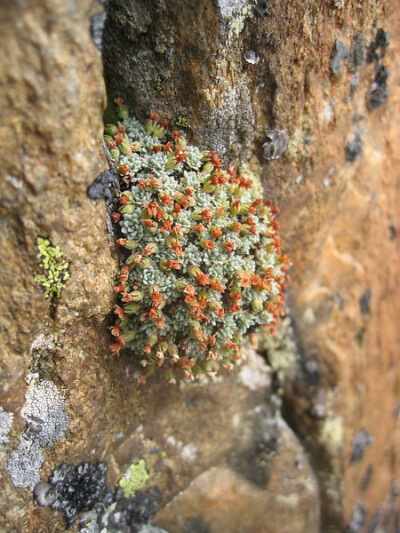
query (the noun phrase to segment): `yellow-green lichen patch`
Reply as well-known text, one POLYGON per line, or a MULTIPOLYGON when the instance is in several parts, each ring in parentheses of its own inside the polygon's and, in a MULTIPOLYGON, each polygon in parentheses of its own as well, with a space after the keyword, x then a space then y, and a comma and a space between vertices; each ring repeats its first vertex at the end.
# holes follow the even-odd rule
POLYGON ((69 264, 64 258, 59 245, 55 246, 52 245, 50 239, 42 237, 38 237, 36 241, 38 252, 36 256, 39 262, 40 271, 33 274, 35 281, 39 283, 44 291, 45 298, 51 300, 56 298, 60 298, 62 289, 65 288, 65 283, 70 275, 68 271, 69 264))
POLYGON ((134 495, 137 490, 139 490, 145 486, 149 478, 149 474, 146 468, 146 464, 144 459, 142 459, 136 464, 131 464, 126 474, 120 479, 119 484, 123 492, 124 497, 128 498, 134 495))

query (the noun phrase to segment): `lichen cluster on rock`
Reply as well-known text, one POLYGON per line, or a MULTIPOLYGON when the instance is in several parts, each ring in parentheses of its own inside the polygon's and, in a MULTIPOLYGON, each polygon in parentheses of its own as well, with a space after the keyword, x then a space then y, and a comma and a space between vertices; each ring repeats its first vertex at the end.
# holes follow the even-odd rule
MULTIPOLYGON (((222 168, 222 162, 214 151, 203 151, 189 144, 179 131, 168 133, 168 119, 160 122, 157 114, 151 114, 144 126, 134 119, 126 118, 117 125, 107 125, 105 139, 116 162, 122 190, 119 198, 120 208, 112 215, 123 236, 117 240, 123 254, 122 266, 115 289, 120 303, 114 308, 118 319, 111 330, 116 339, 111 348, 117 355, 124 346, 142 357, 143 379, 159 366, 172 381, 177 370, 190 379, 199 374, 214 374, 221 366, 229 369, 239 358, 239 348, 243 335, 257 326, 267 324, 273 330, 282 311, 289 259, 282 252, 278 231, 279 225, 274 216, 279 210, 271 201, 265 203, 258 197, 260 190, 253 175, 248 172, 237 172, 231 166, 226 172, 222 168)), ((117 99, 122 114, 126 116, 121 100, 117 99)))
POLYGON ((52 300, 56 298, 60 298, 62 289, 65 288, 65 283, 70 276, 68 271, 69 265, 65 259, 59 245, 52 245, 50 239, 38 236, 36 243, 38 250, 37 258, 39 262, 39 266, 41 271, 34 274, 34 278, 43 288, 46 299, 52 300))

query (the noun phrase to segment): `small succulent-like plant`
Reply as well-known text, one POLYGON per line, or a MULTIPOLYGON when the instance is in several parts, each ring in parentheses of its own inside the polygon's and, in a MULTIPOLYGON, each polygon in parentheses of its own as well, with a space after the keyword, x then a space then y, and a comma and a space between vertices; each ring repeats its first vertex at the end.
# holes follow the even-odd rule
POLYGON ((213 375, 222 367, 228 369, 239 359, 242 335, 265 323, 273 330, 282 311, 289 259, 282 252, 278 231, 279 225, 274 217, 278 210, 271 201, 265 202, 259 197, 260 188, 248 173, 237 172, 231 166, 225 171, 216 153, 202 150, 189 144, 179 131, 168 132, 168 120, 161 121, 156 113, 143 125, 133 118, 127 118, 124 107, 123 120, 117 125, 107 125, 105 139, 116 163, 121 185, 118 209, 112 216, 122 235, 117 241, 121 249, 123 259, 115 289, 119 300, 115 307, 116 323, 110 330, 116 341, 109 347, 117 356, 123 347, 139 355, 143 367, 142 382, 156 368, 160 368, 171 381, 179 374, 189 379, 201 374, 213 375))

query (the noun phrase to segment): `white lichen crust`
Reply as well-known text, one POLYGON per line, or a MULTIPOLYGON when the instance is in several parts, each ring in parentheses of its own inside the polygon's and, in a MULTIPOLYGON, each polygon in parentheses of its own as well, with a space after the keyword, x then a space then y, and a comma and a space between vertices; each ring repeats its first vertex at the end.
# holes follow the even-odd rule
POLYGON ((237 172, 231 167, 225 172, 215 152, 201 151, 188 143, 176 130, 168 141, 167 120, 160 124, 157 115, 152 114, 144 126, 134 119, 127 119, 117 126, 108 125, 106 139, 117 165, 123 191, 119 199, 120 209, 112 215, 123 236, 118 241, 125 258, 115 289, 119 299, 115 312, 118 318, 111 330, 116 339, 111 348, 117 355, 122 347, 128 348, 140 356, 145 369, 143 379, 156 367, 162 368, 170 380, 178 369, 189 379, 200 373, 214 374, 220 366, 230 368, 239 357, 239 347, 244 333, 266 323, 273 329, 282 310, 288 260, 282 253, 275 214, 278 210, 271 201, 264 203, 257 195, 259 189, 248 174, 237 172))
POLYGON ((13 419, 13 413, 5 411, 0 405, 0 452, 4 445, 8 444, 8 435, 13 419))
POLYGON ((69 420, 65 402, 54 383, 46 380, 39 383, 34 382, 30 385, 25 398, 25 403, 21 411, 22 416, 26 422, 26 430, 20 435, 18 447, 10 453, 6 469, 9 473, 12 482, 15 487, 28 487, 32 489, 40 480, 39 471, 44 460, 41 450, 43 447, 50 446, 60 439, 68 428, 69 420))

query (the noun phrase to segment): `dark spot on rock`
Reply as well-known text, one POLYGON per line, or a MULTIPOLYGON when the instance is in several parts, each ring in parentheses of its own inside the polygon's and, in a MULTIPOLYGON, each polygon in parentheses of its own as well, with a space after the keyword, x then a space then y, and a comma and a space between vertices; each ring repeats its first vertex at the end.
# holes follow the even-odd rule
POLYGON ((77 514, 83 511, 87 511, 93 508, 97 503, 110 504, 112 500, 111 493, 107 487, 106 480, 107 465, 103 463, 91 464, 93 463, 82 463, 78 465, 69 465, 63 464, 54 470, 49 480, 50 485, 52 486, 56 496, 55 501, 49 506, 55 510, 59 510, 63 512, 69 527, 74 522, 77 514))
POLYGON ((350 71, 355 72, 361 68, 365 63, 366 56, 365 52, 365 48, 364 35, 362 30, 353 37, 350 48, 349 57, 349 67, 350 71))
POLYGON ((360 309, 362 314, 364 315, 369 313, 370 311, 371 291, 369 288, 365 290, 363 294, 359 300, 360 309))
POLYGON ((320 374, 319 365, 317 361, 312 359, 308 359, 305 363, 304 367, 305 379, 310 385, 317 385, 320 380, 320 374))
POLYGON ((196 395, 192 394, 188 394, 190 395, 185 396, 184 401, 187 407, 196 407, 199 403, 199 399, 196 395))
POLYGON ((350 82, 350 92, 351 96, 354 96, 355 93, 358 86, 359 86, 360 80, 360 76, 358 72, 352 75, 350 82))
POLYGON ((366 533, 375 533, 379 523, 380 517, 380 511, 378 510, 373 516, 370 521, 366 530, 366 533))
POLYGON ((358 125, 361 121, 365 120, 365 116, 364 116, 360 114, 355 113, 352 118, 352 122, 353 124, 358 125))
POLYGON ((125 531, 131 533, 136 533, 142 525, 147 524, 153 517, 160 508, 162 497, 160 489, 156 486, 153 486, 144 491, 139 491, 133 496, 129 498, 125 499, 119 489, 117 491, 115 499, 116 503, 115 508, 111 514, 107 518, 107 531, 125 531))
POLYGON ((362 151, 362 141, 361 136, 357 133, 356 133, 351 141, 346 145, 345 149, 346 161, 351 162, 351 163, 355 161, 362 151))
POLYGON ((271 459, 275 454, 277 447, 279 430, 277 420, 272 411, 264 408, 262 411, 258 412, 252 421, 252 443, 243 447, 239 446, 235 446, 232 452, 229 456, 229 464, 243 477, 261 489, 265 489, 268 484, 270 476, 270 463, 271 459))
POLYGON ((341 72, 343 64, 343 60, 348 57, 349 51, 347 46, 341 39, 337 38, 333 47, 330 62, 330 68, 333 74, 337 75, 341 72))
POLYGON ((302 471, 304 467, 303 464, 303 458, 301 454, 297 454, 294 459, 294 463, 296 468, 301 471, 302 471))
MULTIPOLYGON (((232 461, 232 466, 246 479, 261 489, 265 489, 268 484, 270 476, 270 462, 271 454, 266 450, 262 450, 249 458, 246 453, 245 453, 239 457, 237 461, 232 461)), ((250 453, 254 453, 251 450, 250 453)))
POLYGON ((370 63, 379 61, 379 57, 377 53, 375 48, 371 48, 372 44, 368 50, 367 57, 366 59, 367 63, 370 63))
POLYGON ((25 434, 31 439, 33 439, 42 432, 42 425, 44 421, 40 418, 32 415, 27 416, 25 434))
POLYGON ((153 467, 153 471, 156 473, 160 472, 163 470, 165 463, 164 459, 163 458, 159 458, 154 464, 153 467))
POLYGON ((371 481, 372 476, 373 472, 373 468, 372 465, 369 465, 366 472, 361 481, 360 487, 361 489, 361 491, 365 491, 368 487, 371 481))
POLYGON ((366 98, 368 107, 370 110, 374 110, 387 100, 389 95, 387 85, 387 81, 389 74, 387 69, 383 66, 381 62, 384 56, 390 41, 390 32, 385 32, 381 27, 377 33, 375 40, 369 47, 367 58, 367 61, 371 63, 375 62, 375 77, 369 88, 366 98))
POLYGON ((287 134, 285 130, 269 130, 267 133, 267 137, 266 141, 263 145, 263 158, 267 160, 271 160, 279 158, 284 153, 287 148, 288 142, 288 138, 287 134))
POLYGON ((200 516, 191 517, 186 520, 183 528, 182 533, 211 533, 211 529, 209 524, 204 520, 202 516, 198 515, 200 516))
POLYGON ((270 6, 269 7, 269 2, 265 0, 257 0, 256 3, 255 9, 257 13, 261 16, 264 16, 269 14, 270 6))
POLYGON ((388 99, 389 94, 387 85, 387 81, 389 74, 386 68, 382 65, 377 65, 376 70, 374 82, 372 82, 368 90, 366 98, 368 109, 373 110, 377 108, 388 99))
MULTIPOLYGON (((161 493, 158 487, 154 486, 144 491, 137 492, 132 496, 128 498, 124 498, 122 489, 118 486, 112 499, 108 498, 104 502, 96 504, 91 511, 81 515, 80 526, 79 530, 83 533, 95 533, 101 531, 127 533, 137 533, 142 530, 143 526, 147 526, 160 507, 162 498, 161 493)), ((154 531, 160 531, 160 533, 164 530, 154 528, 154 531)))
POLYGON ((352 442, 352 448, 350 461, 353 463, 360 462, 364 455, 365 448, 370 445, 373 439, 367 432, 365 429, 360 429, 354 436, 352 442))
POLYGON ((376 37, 376 41, 375 41, 378 48, 380 48, 384 51, 385 51, 389 44, 391 39, 391 34, 389 31, 385 31, 383 28, 379 28, 376 37))
POLYGON ((392 222, 389 226, 389 228, 390 240, 394 240, 396 238, 397 234, 397 230, 394 224, 392 222))
POLYGON ((397 419, 400 413, 400 402, 396 402, 396 403, 393 409, 393 416, 396 420, 397 419))
POLYGON ((358 344, 361 345, 364 339, 365 331, 365 327, 362 327, 357 333, 355 336, 355 339, 358 344))
POLYGON ((150 454, 157 454, 161 452, 161 448, 159 446, 155 446, 150 449, 150 454))
POLYGON ((90 20, 90 30, 93 41, 97 48, 102 52, 102 45, 103 31, 106 18, 106 12, 102 11, 93 15, 90 20))
POLYGON ((386 31, 382 28, 379 28, 376 35, 375 41, 371 43, 368 49, 367 62, 370 63, 379 61, 379 56, 377 52, 379 49, 381 53, 381 57, 383 57, 388 46, 390 42, 391 36, 390 32, 386 31))
POLYGON ((385 84, 389 76, 389 74, 387 70, 383 65, 379 65, 376 70, 375 77, 375 82, 380 85, 381 85, 385 84))
POLYGON ((344 298, 343 294, 339 291, 334 291, 332 295, 333 299, 336 303, 339 309, 342 310, 343 310, 346 304, 345 298, 344 298))
POLYGON ((362 528, 365 523, 366 515, 366 510, 364 505, 362 501, 357 501, 354 506, 352 515, 349 526, 345 530, 346 533, 358 533, 362 528))
POLYGON ((392 499, 396 499, 400 494, 400 486, 398 482, 394 482, 391 486, 391 490, 390 494, 392 499))
POLYGON ((89 198, 94 199, 98 199, 105 198, 107 206, 110 204, 113 197, 114 187, 116 183, 118 178, 117 173, 115 169, 111 168, 101 173, 92 184, 88 187, 87 192, 89 198))

